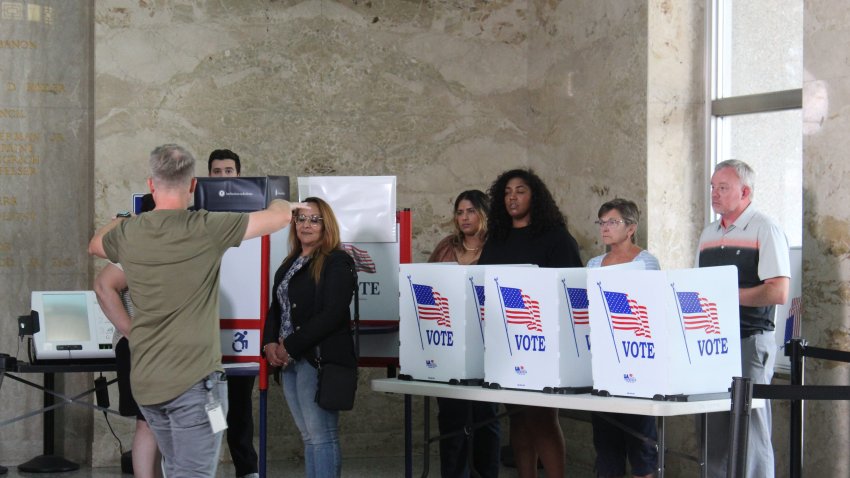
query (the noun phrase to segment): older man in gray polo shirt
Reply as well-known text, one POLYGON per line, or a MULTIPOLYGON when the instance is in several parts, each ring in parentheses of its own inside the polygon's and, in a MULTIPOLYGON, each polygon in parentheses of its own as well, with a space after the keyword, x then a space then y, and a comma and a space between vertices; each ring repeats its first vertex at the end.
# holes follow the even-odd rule
MULTIPOLYGON (((774 306, 787 302, 790 280, 789 248, 785 235, 773 221, 752 206, 754 172, 746 163, 736 160, 727 160, 718 164, 711 179, 711 199, 713 209, 721 218, 705 228, 700 237, 697 267, 736 265, 738 270, 742 374, 757 384, 767 384, 771 382, 777 349, 774 334, 774 306)), ((774 477, 774 459, 771 441, 771 409, 768 401, 765 408, 753 410, 749 424, 747 470, 747 477, 774 477)), ((726 476, 728 457, 728 440, 729 414, 709 414, 708 475, 712 477, 726 476)))

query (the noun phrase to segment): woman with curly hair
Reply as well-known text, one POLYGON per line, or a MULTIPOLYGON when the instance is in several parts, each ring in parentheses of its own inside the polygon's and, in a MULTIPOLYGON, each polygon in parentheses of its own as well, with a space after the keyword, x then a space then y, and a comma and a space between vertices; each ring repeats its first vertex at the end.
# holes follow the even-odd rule
MULTIPOLYGON (((534 264, 540 267, 583 267, 577 243, 567 230, 565 219, 543 181, 531 169, 514 169, 501 174, 492 185, 489 191, 491 202, 488 218, 488 238, 480 257, 479 264, 534 264)), ((538 457, 544 466, 546 476, 559 477, 564 475, 565 461, 565 446, 557 409, 531 406, 506 406, 511 413, 510 426, 510 440, 519 476, 523 478, 537 476, 538 457)))

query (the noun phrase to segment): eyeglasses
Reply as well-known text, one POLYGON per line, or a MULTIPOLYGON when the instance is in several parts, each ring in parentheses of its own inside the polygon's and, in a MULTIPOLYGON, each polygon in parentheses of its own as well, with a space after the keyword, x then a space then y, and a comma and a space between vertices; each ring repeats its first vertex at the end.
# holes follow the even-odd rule
POLYGON ((306 224, 309 220, 309 224, 314 225, 320 224, 323 220, 322 216, 314 215, 309 216, 303 215, 298 215, 295 220, 297 224, 306 224))
POLYGON ((626 223, 626 221, 624 220, 618 220, 613 219, 609 220, 605 220, 607 221, 599 220, 594 221, 595 224, 601 228, 604 227, 616 227, 617 225, 626 223))

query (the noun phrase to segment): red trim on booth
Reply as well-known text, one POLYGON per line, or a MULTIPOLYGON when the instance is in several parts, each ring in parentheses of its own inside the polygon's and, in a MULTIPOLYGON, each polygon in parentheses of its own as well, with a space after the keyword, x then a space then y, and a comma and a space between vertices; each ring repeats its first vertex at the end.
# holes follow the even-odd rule
MULTIPOLYGON (((270 286, 269 282, 270 266, 270 236, 266 235, 262 237, 261 248, 261 253, 262 259, 261 263, 260 298, 260 315, 261 347, 262 345, 262 335, 267 317, 267 313, 269 305, 269 292, 270 286)), ((267 361, 260 357, 257 358, 260 364, 259 375, 259 390, 267 390, 268 386, 267 361)))
POLYGON ((262 363, 265 362, 260 356, 246 356, 242 355, 238 356, 226 355, 222 355, 222 363, 260 363, 262 368, 262 363))
POLYGON ((399 246, 400 254, 399 260, 401 264, 412 263, 412 211, 408 208, 401 211, 397 211, 397 221, 399 225, 399 234, 400 242, 399 246))
POLYGON ((220 328, 224 330, 227 329, 239 329, 258 330, 262 330, 262 319, 220 319, 220 328))

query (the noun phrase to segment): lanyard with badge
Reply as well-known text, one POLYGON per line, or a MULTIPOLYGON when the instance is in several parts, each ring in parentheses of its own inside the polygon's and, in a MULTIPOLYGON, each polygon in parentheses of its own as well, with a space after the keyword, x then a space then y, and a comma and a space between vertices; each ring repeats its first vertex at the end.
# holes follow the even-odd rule
POLYGON ((215 385, 213 378, 214 374, 212 374, 204 380, 204 387, 207 392, 208 401, 205 407, 213 433, 218 433, 228 428, 222 405, 220 401, 213 396, 212 390, 215 385))

